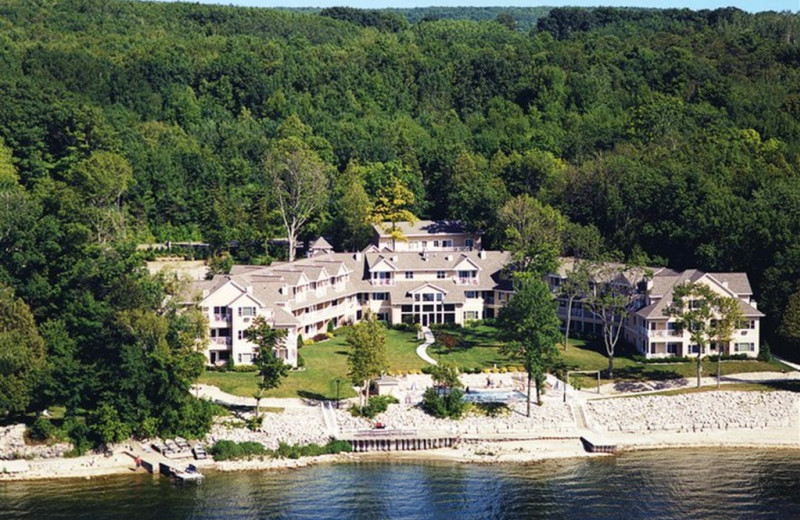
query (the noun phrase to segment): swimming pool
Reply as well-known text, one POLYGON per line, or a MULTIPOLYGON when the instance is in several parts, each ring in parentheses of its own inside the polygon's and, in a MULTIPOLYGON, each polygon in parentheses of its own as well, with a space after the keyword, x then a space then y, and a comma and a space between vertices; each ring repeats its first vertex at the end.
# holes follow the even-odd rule
POLYGON ((478 403, 507 403, 525 400, 526 396, 524 393, 514 390, 488 390, 480 391, 470 390, 470 393, 465 393, 464 398, 465 402, 478 403))

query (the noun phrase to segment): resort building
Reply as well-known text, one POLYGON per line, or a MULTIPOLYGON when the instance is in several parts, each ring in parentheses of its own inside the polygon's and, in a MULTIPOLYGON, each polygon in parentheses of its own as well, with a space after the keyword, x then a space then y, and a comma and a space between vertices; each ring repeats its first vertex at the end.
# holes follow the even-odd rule
POLYGON ((271 326, 287 330, 286 340, 277 354, 289 364, 296 365, 298 337, 311 338, 326 332, 331 322, 333 327, 358 322, 368 309, 379 319, 394 324, 403 322, 427 325, 438 323, 462 323, 493 317, 511 293, 510 283, 502 277, 503 268, 510 260, 507 252, 466 250, 466 237, 455 234, 445 245, 440 242, 436 251, 391 251, 373 244, 360 253, 335 253, 324 239, 316 240, 309 249, 309 257, 289 263, 275 263, 269 266, 234 266, 229 274, 217 274, 210 280, 194 281, 185 302, 198 304, 208 319, 210 343, 206 353, 209 364, 228 362, 246 364, 252 362, 255 346, 245 338, 245 332, 256 316, 263 316, 271 326))
POLYGON ((411 224, 407 222, 398 222, 393 225, 404 234, 405 240, 395 240, 387 230, 392 229, 392 224, 387 222, 380 226, 374 225, 373 243, 379 250, 404 251, 426 251, 430 252, 445 251, 469 251, 481 249, 481 233, 470 233, 460 221, 432 221, 424 220, 411 224))
MULTIPOLYGON (((388 323, 419 323, 423 326, 439 323, 463 323, 494 317, 512 294, 512 286, 504 270, 511 260, 508 252, 479 250, 480 237, 466 232, 460 224, 452 222, 439 223, 423 221, 412 227, 400 222, 408 241, 392 242, 392 238, 376 229, 373 245, 357 253, 336 253, 328 242, 321 238, 310 245, 307 258, 288 263, 277 262, 269 266, 236 265, 229 274, 218 274, 209 280, 193 281, 185 302, 199 305, 209 321, 210 346, 205 354, 210 365, 231 361, 237 364, 251 364, 256 347, 244 337, 255 316, 263 316, 272 327, 287 330, 287 338, 276 354, 292 365, 296 365, 298 337, 314 338, 332 328, 358 322, 367 310, 388 323)), ((680 273, 664 268, 653 268, 644 276, 644 271, 626 271, 613 281, 635 287, 637 295, 622 323, 624 327, 622 338, 648 357, 697 355, 698 347, 691 344, 688 332, 676 330, 675 319, 664 314, 676 285, 689 281, 707 284, 717 293, 738 298, 745 320, 725 353, 742 353, 754 357, 758 354, 760 313, 757 308, 745 273, 705 273, 692 269, 680 273)), ((571 331, 598 335, 603 328, 600 320, 579 298, 572 306, 571 331)), ((559 300, 560 318, 566 320, 566 304, 558 295, 558 288, 572 269, 573 259, 564 258, 559 272, 547 276, 551 289, 559 300)), ((714 354, 723 348, 714 342, 701 355, 714 354)))
MULTIPOLYGON (((694 269, 679 272, 666 268, 646 268, 623 272, 613 283, 628 284, 636 293, 628 313, 623 319, 624 328, 621 339, 634 346, 638 352, 648 358, 726 354, 744 354, 751 357, 757 357, 759 350, 760 319, 765 315, 759 311, 746 273, 708 273, 694 269), (672 302, 674 288, 685 283, 704 284, 717 294, 722 296, 736 298, 743 318, 738 329, 734 332, 730 344, 724 345, 714 337, 700 352, 700 347, 692 342, 689 331, 680 330, 676 318, 667 314, 667 309, 672 302)), ((602 322, 581 299, 576 299, 571 308, 571 331, 595 335, 602 334, 602 322)), ((548 281, 554 294, 559 295, 558 288, 574 267, 574 260, 566 257, 562 260, 559 273, 548 275, 548 281)), ((559 303, 558 312, 562 322, 566 321, 567 304, 563 297, 557 296, 559 303)))

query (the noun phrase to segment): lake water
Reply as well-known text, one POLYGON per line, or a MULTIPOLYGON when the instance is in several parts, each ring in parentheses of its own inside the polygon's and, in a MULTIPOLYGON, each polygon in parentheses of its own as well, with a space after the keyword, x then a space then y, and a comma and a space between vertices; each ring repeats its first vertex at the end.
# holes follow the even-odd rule
POLYGON ((268 519, 291 518, 326 519, 522 519, 526 518, 629 519, 674 518, 679 519, 800 518, 800 452, 791 450, 666 450, 624 454, 617 457, 552 461, 527 465, 484 466, 443 463, 360 463, 327 465, 277 472, 211 473, 200 485, 178 485, 165 478, 139 474, 98 479, 39 482, 0 483, 0 519, 268 519))

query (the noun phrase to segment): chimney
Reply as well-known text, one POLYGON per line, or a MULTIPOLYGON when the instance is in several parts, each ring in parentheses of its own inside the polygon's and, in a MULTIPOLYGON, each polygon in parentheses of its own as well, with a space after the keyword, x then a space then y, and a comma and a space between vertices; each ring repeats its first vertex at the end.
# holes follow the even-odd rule
POLYGON ((446 255, 445 258, 446 262, 447 260, 448 262, 453 260, 453 256, 451 255, 446 255))
POLYGON ((360 252, 356 252, 354 255, 354 260, 357 261, 361 261, 362 259, 362 253, 360 252))
POLYGON ((252 294, 253 291, 253 287, 250 285, 249 284, 246 288, 246 293, 248 294, 252 294))
POLYGON ((398 256, 395 255, 390 258, 391 262, 396 263, 398 262, 398 256))
POLYGON ((484 250, 480 250, 478 254, 478 257, 481 259, 486 259, 486 251, 484 250))

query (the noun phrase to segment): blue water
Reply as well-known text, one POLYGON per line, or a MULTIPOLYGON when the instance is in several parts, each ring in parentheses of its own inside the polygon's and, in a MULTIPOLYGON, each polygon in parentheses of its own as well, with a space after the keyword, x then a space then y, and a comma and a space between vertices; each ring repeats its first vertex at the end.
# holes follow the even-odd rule
POLYGON ((468 393, 464 394, 464 400, 473 403, 506 403, 525 400, 526 396, 525 394, 514 390, 476 391, 472 390, 468 393))
POLYGON ((631 453, 615 457, 554 461, 525 465, 492 466, 433 463, 364 463, 325 465, 289 471, 230 473, 210 473, 201 485, 178 485, 165 478, 137 474, 102 479, 0 484, 0 519, 268 519, 524 519, 528 518, 629 519, 673 518, 678 519, 800 519, 800 452, 793 450, 682 450, 631 453))

